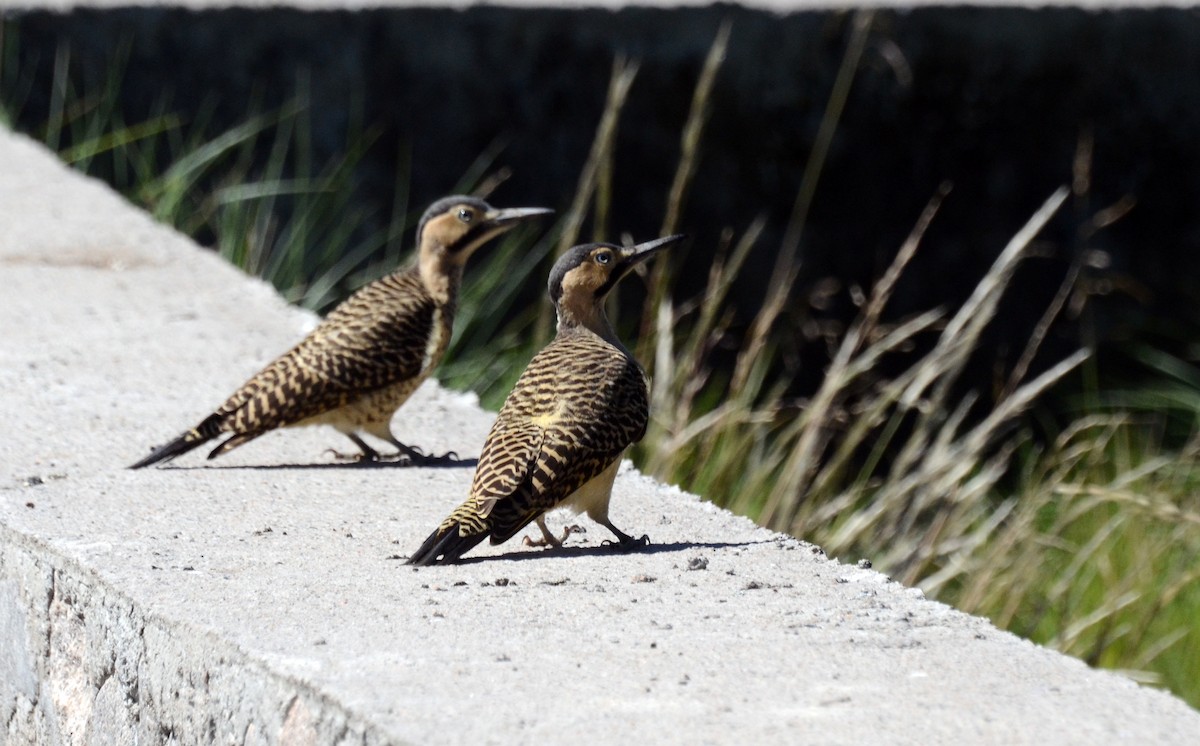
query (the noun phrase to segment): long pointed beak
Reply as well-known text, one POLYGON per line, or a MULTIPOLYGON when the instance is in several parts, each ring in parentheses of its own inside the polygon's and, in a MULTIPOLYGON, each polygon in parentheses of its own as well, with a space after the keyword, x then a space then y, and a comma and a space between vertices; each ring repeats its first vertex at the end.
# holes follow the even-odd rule
POLYGON ((625 250, 625 255, 622 262, 622 271, 627 272, 635 266, 648 259, 655 254, 671 245, 679 242, 686 238, 686 234, 673 235, 638 244, 625 250))
POLYGON ((519 222, 527 220, 544 215, 551 214, 555 211, 548 208, 509 208, 507 209, 494 209, 486 213, 484 217, 488 224, 498 227, 509 227, 519 222))

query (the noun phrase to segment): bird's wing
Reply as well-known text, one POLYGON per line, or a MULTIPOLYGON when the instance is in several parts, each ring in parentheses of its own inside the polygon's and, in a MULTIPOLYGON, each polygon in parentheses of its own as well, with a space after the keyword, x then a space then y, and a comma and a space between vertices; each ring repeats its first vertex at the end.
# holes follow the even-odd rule
POLYGON ((382 299, 377 296, 387 288, 374 283, 348 299, 303 340, 247 381, 215 412, 227 422, 224 429, 239 433, 261 432, 288 425, 342 407, 369 393, 420 374, 433 318, 432 303, 397 303, 394 298, 382 299))
MULTIPOLYGON (((504 542, 545 511, 550 510, 607 468, 631 444, 643 436, 647 418, 647 393, 644 375, 634 362, 623 355, 589 360, 586 355, 578 359, 581 366, 590 369, 592 388, 585 397, 565 396, 561 389, 548 398, 538 414, 499 418, 490 433, 478 465, 470 499, 463 507, 470 507, 476 522, 486 519, 494 543, 504 542), (566 401, 569 406, 545 412, 548 406, 566 401)), ((557 379, 557 386, 579 386, 569 372, 557 379)), ((554 387, 543 384, 542 393, 554 387)), ((514 393, 523 389, 519 383, 514 393)))
POLYGON ((558 338, 535 356, 511 392, 488 435, 478 464, 469 497, 432 532, 408 561, 415 565, 455 561, 490 534, 492 543, 501 543, 566 498, 613 463, 629 444, 643 437, 648 419, 648 390, 644 373, 628 354, 592 335, 577 335, 570 338, 558 338))
POLYGON ((474 535, 488 533, 489 518, 497 502, 528 491, 533 470, 544 446, 546 430, 531 421, 506 418, 503 412, 491 428, 477 466, 469 498, 445 519, 438 530, 445 530, 458 526, 459 533, 474 535))
POLYGON ((477 467, 470 496, 448 515, 409 558, 409 563, 417 566, 445 562, 454 562, 489 535, 491 522, 490 515, 497 503, 527 488, 531 472, 531 466, 541 450, 545 434, 543 428, 532 422, 512 417, 507 402, 490 431, 477 467))

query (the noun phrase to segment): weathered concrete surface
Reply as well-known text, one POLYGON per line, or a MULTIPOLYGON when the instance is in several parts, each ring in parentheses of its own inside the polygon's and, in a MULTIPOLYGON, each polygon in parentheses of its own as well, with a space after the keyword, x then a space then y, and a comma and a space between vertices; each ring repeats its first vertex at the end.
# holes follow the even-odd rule
MULTIPOLYGON (((508 743, 586 738, 589 742, 1054 743, 1195 743, 1200 715, 1167 695, 1017 639, 868 571, 838 564, 806 544, 768 532, 690 496, 627 471, 617 481, 612 517, 619 525, 655 540, 646 552, 619 556, 599 546, 603 531, 592 529, 569 550, 551 554, 511 544, 478 551, 472 564, 415 571, 399 561, 466 492, 471 469, 364 468, 333 465, 322 449, 346 445, 332 432, 313 430, 269 435, 212 464, 192 454, 166 469, 129 472, 122 467, 192 422, 312 324, 312 316, 287 307, 268 289, 129 207, 103 186, 66 170, 51 155, 22 137, 0 131, 0 406, 5 423, 0 447, 0 720, 4 743, 508 743)), ((397 420, 397 434, 422 446, 476 455, 491 418, 465 397, 429 385, 397 420)))

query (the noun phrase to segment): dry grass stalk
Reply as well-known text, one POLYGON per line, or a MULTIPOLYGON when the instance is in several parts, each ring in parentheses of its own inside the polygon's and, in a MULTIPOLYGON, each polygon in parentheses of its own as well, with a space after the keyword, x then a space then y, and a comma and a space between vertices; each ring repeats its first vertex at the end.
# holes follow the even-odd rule
POLYGON ((606 101, 588 157, 581 171, 572 202, 563 219, 555 255, 559 256, 578 242, 582 225, 587 214, 587 206, 594 196, 603 164, 611 158, 619 126, 620 116, 637 73, 639 63, 629 61, 619 55, 614 61, 606 101))
MULTIPOLYGON (((883 277, 875 286, 863 314, 850 328, 828 369, 823 383, 801 416, 804 426, 783 468, 783 479, 771 493, 759 519, 766 525, 792 527, 802 492, 809 483, 819 457, 825 452, 831 433, 828 425, 840 400, 844 398, 861 373, 873 367, 874 359, 891 346, 902 344, 908 337, 885 338, 886 344, 868 352, 869 363, 856 365, 855 357, 862 355, 862 347, 876 327, 879 315, 889 299, 899 277, 914 255, 921 239, 940 206, 946 192, 944 185, 926 207, 917 224, 883 277)), ((916 333, 920 328, 913 328, 910 333, 916 333)))
POLYGON ((836 132, 867 42, 875 11, 871 9, 857 10, 854 15, 851 35, 837 74, 808 160, 801 178, 801 183, 783 240, 776 267, 791 267, 795 262, 800 240, 816 190, 818 182, 836 132))
MULTIPOLYGON (((721 26, 709 50, 695 86, 689 112, 680 137, 680 155, 674 177, 669 191, 660 235, 669 235, 679 231, 682 214, 699 162, 704 129, 711 108, 710 101, 717 77, 726 55, 732 24, 726 20, 721 26)), ((672 324, 675 315, 671 292, 672 282, 671 263, 668 257, 655 262, 649 269, 648 295, 640 330, 637 352, 642 359, 646 359, 650 350, 651 331, 672 324)), ((661 356, 664 351, 661 347, 655 350, 654 365, 650 372, 673 370, 670 358, 661 356)), ((660 386, 657 392, 652 392, 652 406, 656 398, 661 402, 663 394, 660 386)))

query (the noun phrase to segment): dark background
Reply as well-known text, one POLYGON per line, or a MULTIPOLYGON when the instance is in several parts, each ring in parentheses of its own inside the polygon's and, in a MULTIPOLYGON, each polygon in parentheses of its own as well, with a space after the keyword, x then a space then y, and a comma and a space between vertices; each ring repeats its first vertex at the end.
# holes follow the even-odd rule
MULTIPOLYGON (((848 13, 810 12, 781 15, 715 5, 709 8, 600 10, 418 9, 333 12, 144 9, 7 14, 5 61, 24 77, 18 109, 21 126, 34 130, 48 118, 54 55, 66 43, 76 87, 100 86, 116 58, 129 54, 120 93, 125 121, 140 121, 167 106, 187 118, 211 105, 215 128, 244 122, 250 105, 279 106, 294 98, 301 80, 310 96, 317 160, 342 150, 354 115, 382 130, 359 174, 359 198, 386 220, 399 162, 410 163, 411 205, 424 205, 450 190, 482 152, 503 143, 496 165, 513 169, 492 202, 567 208, 596 130, 615 54, 642 63, 619 129, 611 228, 644 240, 659 231, 696 77, 722 21, 733 22, 728 58, 718 79, 698 173, 681 225, 694 238, 689 252, 675 255, 679 298, 699 292, 723 229, 740 234, 760 214, 769 220, 734 297, 741 319, 749 318, 762 297, 853 22, 848 13)), ((801 270, 788 323, 800 364, 795 373, 798 392, 813 387, 824 364, 824 344, 804 336, 805 320, 844 321, 855 312, 845 287, 868 284, 884 270, 940 182, 954 186, 888 312, 891 317, 963 300, 1010 237, 1059 185, 1070 185, 1080 138, 1091 139, 1090 186, 1069 201, 1013 284, 986 346, 995 356, 975 369, 976 383, 986 391, 991 371, 1017 355, 1072 262, 1085 263, 1080 288, 1090 297, 1084 314, 1063 313, 1040 359, 1043 365, 1090 341, 1099 343, 1101 369, 1115 378, 1137 378, 1142 371, 1126 354, 1130 344, 1147 342, 1187 357, 1195 336, 1200 138, 1200 17, 1191 10, 941 9, 878 12, 801 241, 801 270), (1121 200, 1134 201, 1130 213, 1092 236, 1080 232, 1088 217, 1121 200), (822 310, 808 306, 811 290, 831 277, 841 289, 822 310)))

